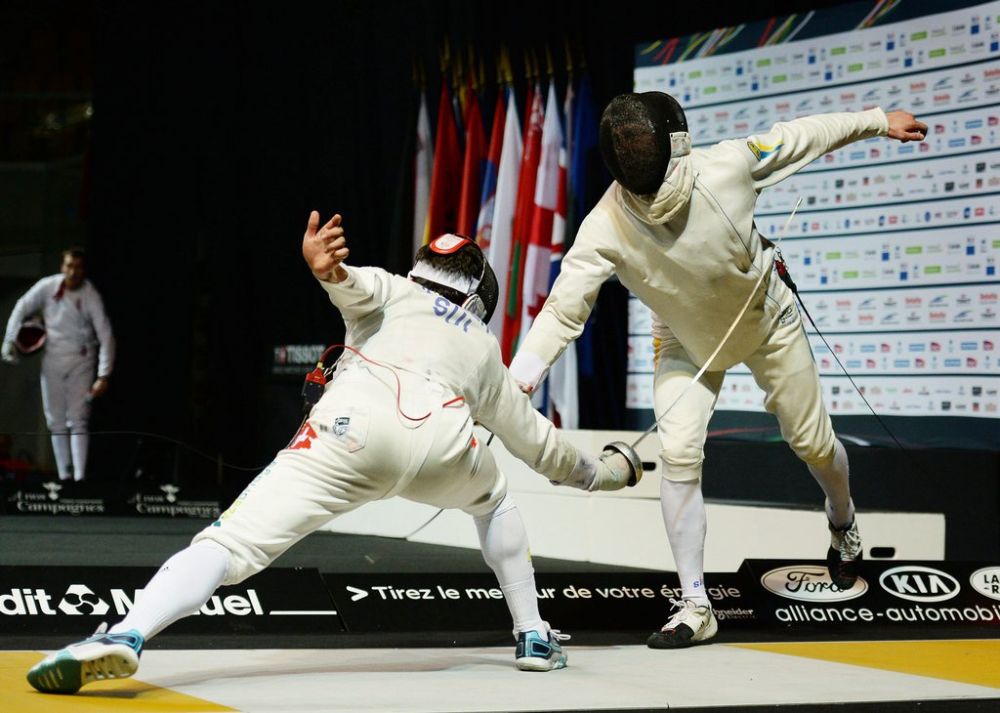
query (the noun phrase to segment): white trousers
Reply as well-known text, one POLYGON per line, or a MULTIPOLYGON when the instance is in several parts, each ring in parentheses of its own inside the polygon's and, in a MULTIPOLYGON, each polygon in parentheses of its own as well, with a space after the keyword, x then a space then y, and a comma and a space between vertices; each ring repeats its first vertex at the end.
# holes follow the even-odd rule
POLYGON ((76 354, 60 354, 46 350, 43 355, 41 370, 41 389, 44 413, 51 437, 59 478, 64 480, 74 476, 78 480, 82 480, 85 473, 89 440, 88 429, 91 406, 90 389, 94 382, 96 370, 96 357, 76 354))
POLYGON ((397 412, 394 387, 356 367, 332 383, 293 442, 242 492, 220 518, 195 536, 194 541, 213 540, 232 553, 224 584, 237 583, 266 567, 293 544, 333 519, 366 503, 398 495, 405 498, 443 508, 457 508, 477 517, 493 512, 506 495, 506 481, 487 446, 475 438, 468 408, 461 403, 448 407, 440 406, 452 396, 430 382, 402 373, 405 411, 414 417, 429 411, 432 415, 416 427, 397 412))
MULTIPOLYGON (((828 465, 834 457, 835 437, 830 418, 823 402, 818 370, 790 292, 786 289, 774 291, 784 296, 779 316, 767 340, 745 360, 757 384, 765 393, 765 409, 777 417, 782 437, 801 460, 810 465, 828 465)), ((685 389, 699 369, 676 339, 668 338, 655 342, 656 366, 654 381, 654 405, 657 416, 665 413, 658 425, 665 478, 676 481, 696 480, 701 477, 708 426, 724 381, 725 372, 706 372, 697 383, 691 386, 668 413, 667 410, 685 389)))

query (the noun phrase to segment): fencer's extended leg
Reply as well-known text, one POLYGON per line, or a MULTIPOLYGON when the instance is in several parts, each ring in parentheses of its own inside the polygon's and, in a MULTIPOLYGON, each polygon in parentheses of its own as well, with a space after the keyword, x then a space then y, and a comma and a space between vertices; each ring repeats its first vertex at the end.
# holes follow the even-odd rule
POLYGON ((144 639, 149 639, 174 622, 199 610, 209 599, 226 577, 230 554, 214 542, 206 540, 191 545, 168 559, 145 587, 132 608, 123 620, 110 628, 110 634, 136 631, 144 639))
POLYGON ((854 506, 850 496, 848 459, 844 447, 835 436, 830 418, 823 402, 818 370, 803 328, 790 296, 786 295, 790 319, 771 333, 765 343, 745 362, 750 368, 756 382, 765 392, 765 409, 777 416, 782 436, 799 458, 804 461, 826 496, 825 509, 828 517, 831 543, 827 553, 828 568, 832 582, 842 589, 850 589, 858 579, 863 550, 854 514, 854 506))
POLYGON ((205 604, 225 576, 230 555, 213 542, 203 542, 192 545, 171 557, 144 588, 125 619, 108 630, 103 624, 96 634, 88 639, 71 645, 44 659, 28 672, 28 680, 37 690, 50 693, 75 693, 81 686, 94 681, 128 677, 135 673, 145 641, 173 622, 196 611, 205 604))

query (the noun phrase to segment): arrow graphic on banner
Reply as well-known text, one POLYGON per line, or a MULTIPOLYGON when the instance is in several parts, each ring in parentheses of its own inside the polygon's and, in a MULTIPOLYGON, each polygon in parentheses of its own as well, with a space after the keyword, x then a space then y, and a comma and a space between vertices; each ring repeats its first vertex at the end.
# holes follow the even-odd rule
POLYGON ((353 587, 349 585, 345 585, 347 590, 352 594, 351 601, 357 601, 366 597, 367 597, 369 593, 366 590, 353 587))

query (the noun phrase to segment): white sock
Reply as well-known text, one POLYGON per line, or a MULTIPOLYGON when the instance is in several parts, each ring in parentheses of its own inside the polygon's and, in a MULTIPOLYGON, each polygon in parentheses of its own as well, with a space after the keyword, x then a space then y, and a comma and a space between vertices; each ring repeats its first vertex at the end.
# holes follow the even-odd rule
POLYGON ((133 607, 125 618, 110 629, 110 633, 120 633, 135 629, 147 640, 180 618, 193 614, 204 605, 226 576, 230 555, 220 546, 212 542, 200 541, 175 554, 165 563, 137 597, 133 607))
POLYGON ((854 506, 850 496, 849 479, 849 465, 846 451, 838 438, 835 442, 834 456, 830 463, 822 467, 811 465, 807 466, 827 497, 825 508, 829 519, 835 527, 842 527, 851 523, 854 517, 854 506))
POLYGON ((710 605, 704 583, 704 545, 707 528, 707 520, 700 480, 676 481, 661 478, 660 499, 665 526, 681 585, 683 599, 693 601, 700 606, 710 605))
POLYGON ((546 637, 547 631, 539 613, 533 567, 530 557, 527 535, 519 511, 506 495, 496 510, 489 514, 474 518, 484 559, 496 575, 512 617, 515 633, 534 630, 546 637))
POLYGON ((57 468, 58 478, 61 480, 68 480, 71 476, 71 458, 70 439, 69 435, 63 434, 54 434, 50 437, 57 468))
POLYGON ((84 480, 88 455, 89 437, 89 433, 72 433, 70 437, 74 476, 74 480, 78 482, 84 480))

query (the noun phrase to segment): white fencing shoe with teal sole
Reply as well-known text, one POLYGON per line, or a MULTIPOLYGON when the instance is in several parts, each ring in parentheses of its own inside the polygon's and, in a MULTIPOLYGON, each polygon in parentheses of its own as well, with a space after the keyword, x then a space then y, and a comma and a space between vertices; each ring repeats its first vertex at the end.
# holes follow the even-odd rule
POLYGON ((534 630, 518 633, 515 654, 515 665, 519 670, 530 671, 547 671, 564 668, 567 664, 567 656, 559 642, 568 640, 570 636, 550 628, 546 621, 545 625, 548 632, 548 638, 544 637, 534 630))
POLYGON ((106 624, 102 624, 95 635, 83 641, 71 645, 49 656, 34 666, 27 674, 27 681, 40 692, 69 694, 77 692, 82 686, 95 681, 129 677, 135 673, 145 639, 134 629, 124 633, 108 634, 106 624))

